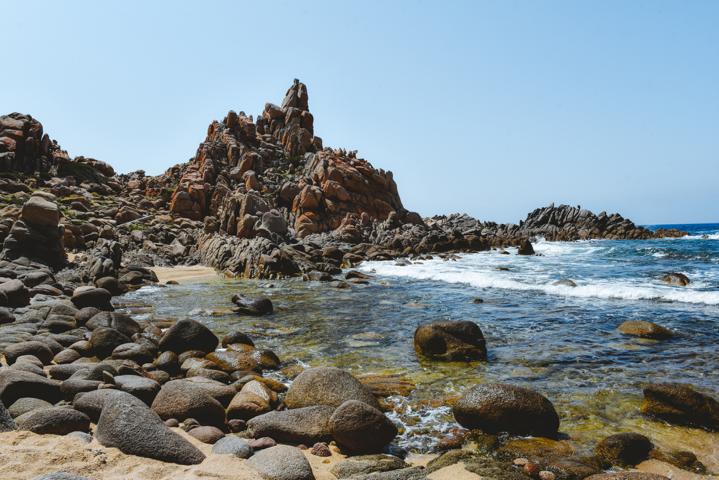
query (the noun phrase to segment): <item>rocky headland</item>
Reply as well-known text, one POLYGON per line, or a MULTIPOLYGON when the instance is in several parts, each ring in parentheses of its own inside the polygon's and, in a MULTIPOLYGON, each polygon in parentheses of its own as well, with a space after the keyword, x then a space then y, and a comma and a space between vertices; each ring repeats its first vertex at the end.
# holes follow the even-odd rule
MULTIPOLYGON (((678 230, 653 232, 622 217, 563 205, 538 208, 517 225, 485 222, 460 214, 425 218, 404 208, 391 172, 378 169, 352 151, 325 147, 315 132, 306 86, 295 80, 280 105, 268 103, 257 118, 233 111, 211 124, 194 157, 153 178, 140 171, 121 175, 101 160, 69 156, 34 117, 15 113, 0 117, 0 352, 0 431, 21 446, 29 434, 61 436, 57 449, 66 449, 65 438, 96 448, 95 457, 130 458, 186 466, 178 470, 148 469, 147 478, 233 478, 232 473, 191 469, 224 461, 237 463, 236 477, 293 480, 320 478, 387 479, 451 478, 522 479, 618 479, 657 480, 669 477, 632 468, 648 461, 687 475, 704 474, 707 469, 692 452, 659 449, 643 434, 628 432, 601 439, 589 456, 572 451, 561 432, 561 414, 543 393, 504 383, 481 384, 446 402, 452 409, 457 429, 442 441, 430 462, 412 462, 392 443, 398 433, 384 398, 414 387, 382 378, 358 379, 340 368, 318 367, 295 372, 288 384, 271 375, 286 363, 240 330, 219 336, 195 319, 137 320, 116 310, 115 298, 144 285, 159 284, 153 267, 206 264, 230 276, 269 279, 298 276, 312 281, 335 281, 339 288, 370 280, 364 274, 347 270, 367 260, 416 259, 513 247, 522 255, 534 255, 532 240, 641 239, 683 235, 678 230)), ((689 385, 655 383, 644 386, 641 414, 660 421, 712 431, 719 429, 719 403, 689 385)), ((419 326, 413 339, 417 355, 431 362, 463 362, 487 360, 487 344, 476 323, 443 321, 419 326)), ((92 460, 87 446, 79 463, 68 462, 72 473, 46 475, 35 478, 103 478, 103 462, 92 460)), ((236 296, 230 299, 238 315, 273 315, 271 299, 236 296)), ((623 324, 625 334, 666 339, 671 333, 654 324, 623 324)), ((0 454, 0 470, 6 478, 25 478, 11 457, 28 453, 0 454)), ((666 282, 681 285, 681 274, 669 273, 666 282)), ((42 455, 23 459, 43 464, 42 455)))

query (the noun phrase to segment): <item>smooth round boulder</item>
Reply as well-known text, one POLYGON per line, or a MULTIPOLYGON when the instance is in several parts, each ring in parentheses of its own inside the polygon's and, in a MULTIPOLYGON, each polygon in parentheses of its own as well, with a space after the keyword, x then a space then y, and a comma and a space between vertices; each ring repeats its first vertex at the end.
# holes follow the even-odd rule
POLYGON ((109 311, 113 310, 111 303, 112 296, 110 292, 102 288, 91 288, 83 289, 75 292, 71 298, 72 303, 79 309, 90 307, 94 307, 100 310, 109 311))
MULTIPOLYGON (((15 321, 15 317, 13 313, 9 309, 4 307, 0 307, 0 324, 4 324, 11 323, 15 321)), ((0 305, 3 305, 2 299, 0 299, 0 305)), ((0 296, 1 297, 5 295, 4 293, 1 293, 0 296)))
POLYGON ((398 432, 396 426, 379 410, 360 401, 348 400, 339 406, 329 418, 328 425, 333 438, 342 449, 354 453, 372 453, 379 452, 394 439, 398 432))
POLYGON ((0 432, 12 431, 16 429, 16 424, 14 420, 14 416, 7 410, 2 402, 0 402, 0 432))
POLYGON ((34 340, 11 344, 5 348, 4 353, 7 363, 10 365, 14 364, 17 358, 23 355, 31 355, 39 359, 43 365, 49 364, 53 359, 54 355, 52 350, 48 347, 46 343, 34 340))
POLYGON ((249 336, 244 333, 240 331, 232 331, 224 336, 222 339, 221 344, 224 348, 231 344, 244 344, 254 346, 254 343, 249 336))
POLYGON ((151 362, 154 357, 151 351, 146 347, 147 346, 132 342, 130 343, 125 343, 117 346, 111 353, 111 358, 120 360, 124 360, 126 359, 131 360, 139 364, 143 364, 151 362))
POLYGON ((97 308, 93 307, 86 307, 78 310, 75 314, 75 319, 78 325, 84 325, 93 317, 98 313, 102 311, 97 308))
POLYGON ((62 399, 62 395, 60 389, 60 382, 32 373, 12 368, 0 368, 0 400, 5 405, 11 405, 20 398, 27 397, 39 398, 54 404, 62 399))
POLYGON ((624 334, 638 337, 659 340, 669 339, 674 336, 672 331, 653 322, 645 321, 630 320, 622 323, 618 328, 619 331, 624 334))
POLYGON ((459 400, 453 407, 453 414, 458 423, 467 429, 479 429, 491 434, 502 432, 519 435, 530 435, 547 437, 551 438, 556 437, 559 426, 559 417, 552 403, 544 396, 530 389, 506 384, 496 384, 478 385, 469 389, 463 393, 459 400))
POLYGON ((115 385, 122 391, 129 393, 143 401, 148 406, 152 404, 160 389, 160 384, 154 380, 136 375, 118 375, 114 377, 115 385))
POLYGON ((24 397, 17 400, 7 409, 10 415, 14 418, 34 410, 49 408, 53 407, 53 404, 41 399, 29 397, 24 397))
POLYGON ((261 450, 247 460, 247 464, 254 469, 266 480, 314 480, 314 477, 311 466, 301 450, 295 447, 284 445, 278 445, 261 450))
POLYGON ((605 438, 595 447, 595 455, 602 463, 605 467, 618 466, 623 467, 634 466, 649 458, 649 453, 653 448, 653 444, 646 436, 635 433, 620 433, 605 438))
POLYGON ((96 429, 95 436, 99 443, 106 447, 114 447, 129 455, 135 455, 184 465, 199 464, 205 459, 205 455, 190 443, 168 428, 156 413, 149 409, 142 401, 127 393, 121 392, 106 399, 96 429))
POLYGON ((690 385, 673 383, 665 384, 649 384, 643 389, 644 399, 641 410, 645 415, 663 420, 672 424, 698 427, 713 431, 719 431, 719 403, 713 398, 698 391, 690 385))
POLYGON ((295 378, 287 392, 284 401, 289 409, 318 405, 325 405, 337 407, 348 400, 356 400, 361 401, 375 408, 379 408, 379 403, 370 390, 348 372, 334 367, 318 367, 307 369, 295 378))
POLYGON ((90 418, 86 415, 72 408, 64 407, 52 407, 49 408, 33 410, 23 414, 16 418, 15 421, 19 430, 25 430, 40 434, 47 434, 64 435, 74 431, 81 431, 85 432, 89 431, 90 425, 90 418))
POLYGON ((0 295, 3 295, 5 302, 5 306, 13 308, 18 308, 27 306, 30 302, 30 293, 28 289, 22 281, 13 278, 12 280, 8 280, 0 284, 0 295))
POLYGON ((329 420, 335 409, 328 406, 312 406, 295 409, 269 412, 250 419, 247 423, 248 428, 254 438, 270 437, 281 443, 313 445, 314 443, 330 441, 333 437, 329 427, 329 420))
POLYGON ((99 421, 100 415, 107 399, 116 395, 126 393, 113 389, 97 389, 95 390, 76 394, 72 403, 73 408, 87 415, 93 423, 97 423, 99 421))
POLYGON ((478 325, 470 321, 449 321, 447 322, 435 322, 419 326, 416 330, 414 336, 414 345, 417 353, 432 360, 457 361, 485 360, 487 356, 486 343, 481 330, 478 325))
POLYGON ((234 435, 226 435, 215 442, 212 449, 212 454, 225 454, 234 455, 239 458, 246 459, 250 457, 254 453, 252 448, 247 441, 234 435))
POLYGON ((234 295, 230 300, 238 306, 233 310, 237 313, 248 315, 259 316, 273 313, 273 305, 271 301, 268 297, 261 297, 250 299, 238 295, 234 295))
POLYGON ((222 404, 207 393, 205 389, 186 380, 173 380, 164 384, 152 403, 152 410, 158 414, 163 420, 174 418, 180 421, 190 418, 195 419, 204 425, 223 427, 225 423, 225 410, 222 404))
POLYGON ((159 342, 159 347, 161 351, 172 351, 178 354, 191 350, 198 350, 206 353, 214 351, 219 343, 218 338, 204 325, 194 320, 189 319, 185 319, 177 322, 166 331, 159 342))
POLYGON ((97 357, 102 359, 111 355, 114 349, 123 344, 131 342, 130 338, 116 329, 108 327, 99 327, 93 330, 89 340, 92 346, 93 351, 97 357))

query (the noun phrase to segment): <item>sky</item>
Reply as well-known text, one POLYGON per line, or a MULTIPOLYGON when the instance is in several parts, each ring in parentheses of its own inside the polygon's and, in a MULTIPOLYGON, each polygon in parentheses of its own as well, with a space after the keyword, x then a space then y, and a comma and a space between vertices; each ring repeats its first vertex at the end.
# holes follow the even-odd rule
POLYGON ((396 1, 245 1, 182 2, 125 0, 121 2, 2 0, 3 49, 0 79, 0 114, 15 111, 32 114, 69 153, 105 160, 122 173, 139 169, 155 175, 193 156, 212 119, 222 119, 229 109, 258 115, 267 101, 279 104, 295 77, 307 84, 316 133, 327 146, 355 149, 376 167, 393 171, 405 207, 426 216, 463 211, 484 220, 515 223, 536 207, 555 202, 620 213, 640 224, 719 222, 719 18, 719 1, 608 0, 396 1))

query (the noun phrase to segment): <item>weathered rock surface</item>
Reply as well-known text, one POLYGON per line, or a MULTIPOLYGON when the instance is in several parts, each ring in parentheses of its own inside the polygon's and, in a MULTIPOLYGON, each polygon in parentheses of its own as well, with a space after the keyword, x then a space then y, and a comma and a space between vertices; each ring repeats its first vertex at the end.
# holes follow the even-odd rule
POLYGON ((463 393, 459 400, 453 407, 454 418, 463 426, 470 429, 480 429, 488 433, 507 432, 513 434, 555 437, 559 427, 559 417, 551 402, 546 398, 533 390, 506 384, 483 384, 471 388, 463 393))
POLYGON ((438 322, 422 325, 416 329, 414 336, 415 349, 418 353, 431 359, 451 361, 484 360, 487 354, 485 340, 480 329, 474 322, 466 321, 456 321, 454 322, 438 322))
POLYGON ((127 393, 107 397, 98 422, 95 435, 99 443, 107 447, 115 447, 128 454, 157 459, 162 461, 188 465, 201 463, 206 456, 186 440, 170 430, 163 422, 158 415, 148 408, 142 401, 127 393))
POLYGON ((644 401, 640 410, 645 414, 674 424, 694 426, 714 431, 719 430, 719 403, 713 398, 698 391, 691 386, 686 384, 668 383, 670 384, 649 384, 644 389, 644 401))
POLYGON ((375 408, 379 408, 379 404, 370 390, 349 373, 340 369, 332 367, 318 367, 305 370, 293 381, 284 399, 285 404, 290 408, 297 408, 318 405, 325 405, 333 407, 337 407, 348 400, 357 400, 365 403, 375 408))
POLYGON ((340 405, 333 413, 329 420, 328 425, 334 439, 342 448, 354 453, 371 453, 381 451, 397 434, 397 428, 381 411, 363 402, 355 400, 348 400, 340 405))
POLYGON ((284 445, 278 445, 273 447, 261 450, 253 455, 247 462, 251 467, 258 471, 262 478, 269 480, 315 480, 310 464, 301 451, 295 447, 284 445))
POLYGON ((270 437, 281 443, 310 445, 319 442, 331 440, 332 435, 329 426, 329 420, 335 408, 327 406, 313 406, 289 410, 269 412, 253 418, 247 422, 247 426, 254 438, 270 437))

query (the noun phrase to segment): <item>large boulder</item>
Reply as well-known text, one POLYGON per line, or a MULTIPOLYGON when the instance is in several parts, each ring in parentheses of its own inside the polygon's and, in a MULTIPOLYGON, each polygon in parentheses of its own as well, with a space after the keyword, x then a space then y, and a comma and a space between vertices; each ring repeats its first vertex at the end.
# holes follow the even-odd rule
POLYGON ((380 451, 395 438, 398 432, 396 426, 379 410, 363 402, 355 400, 348 400, 340 405, 333 413, 327 423, 334 439, 340 447, 353 453, 371 453, 380 451))
POLYGON ((142 401, 127 393, 121 393, 107 398, 96 428, 95 437, 102 446, 119 448, 123 453, 156 459, 163 461, 186 465, 202 463, 206 456, 189 442, 168 428, 157 414, 148 408, 142 401))
POLYGON ((350 457, 337 463, 332 467, 331 472, 336 477, 340 479, 349 478, 359 475, 364 475, 379 472, 388 472, 408 468, 409 464, 396 456, 383 454, 370 454, 350 457))
POLYGON ((160 389, 160 384, 156 381, 149 378, 143 377, 136 375, 118 375, 113 378, 115 385, 122 391, 129 393, 143 401, 146 405, 150 406, 160 389))
POLYGON ((26 224, 36 227, 57 227, 60 219, 60 212, 56 204, 38 195, 32 195, 22 208, 21 217, 26 224))
POLYGON ((107 399, 113 396, 125 394, 125 393, 115 389, 98 389, 86 392, 83 392, 76 394, 72 402, 73 408, 87 415, 93 423, 97 423, 103 408, 107 399))
POLYGON ((255 417, 248 421, 247 426, 254 438, 269 437, 281 443, 312 445, 317 442, 330 441, 332 436, 329 426, 329 420, 335 408, 327 406, 309 406, 290 410, 274 411, 255 417))
POLYGON ((41 399, 29 397, 23 397, 14 402, 7 410, 12 418, 16 418, 24 414, 33 410, 48 408, 53 407, 53 404, 41 399))
POLYGON ((130 338, 121 332, 113 328, 107 327, 98 327, 92 331, 90 338, 90 344, 95 355, 100 358, 105 358, 111 355, 115 348, 123 344, 129 343, 131 342, 130 338))
POLYGON ((173 380, 164 384, 152 403, 152 410, 158 414, 163 420, 174 418, 180 421, 190 418, 194 418, 203 425, 211 425, 224 428, 225 420, 225 410, 220 402, 214 398, 201 386, 186 380, 173 380))
POLYGON ((698 427, 713 431, 719 430, 719 402, 709 396, 699 392, 691 386, 686 384, 669 383, 667 384, 650 384, 643 389, 644 401, 641 407, 641 411, 648 416, 660 419, 674 424, 698 427))
POLYGON ((179 354, 186 351, 193 350, 198 350, 206 353, 211 352, 216 348, 219 342, 218 338, 205 326, 199 322, 189 319, 185 319, 177 322, 166 331, 162 337, 159 344, 160 350, 165 351, 169 350, 179 354))
POLYGON ((42 399, 54 404, 62 399, 62 394, 60 390, 60 382, 30 372, 17 369, 13 368, 0 368, 0 401, 6 405, 11 405, 20 398, 25 397, 32 397, 42 399))
POLYGON ((414 342, 416 353, 435 360, 457 361, 480 360, 486 359, 487 354, 485 341, 481 329, 472 321, 449 321, 447 322, 436 322, 419 326, 416 330, 414 336, 414 342))
POLYGON ((252 448, 247 441, 234 435, 226 435, 213 444, 212 454, 227 454, 236 456, 240 458, 247 459, 254 453, 252 448))
POLYGON ((89 431, 90 423, 90 418, 81 412, 68 407, 52 407, 50 408, 33 410, 17 417, 15 420, 19 430, 25 430, 40 434, 49 434, 64 435, 74 431, 89 431))
POLYGON ((231 419, 238 419, 247 420, 270 411, 277 398, 276 394, 263 384, 255 380, 252 380, 245 384, 232 400, 227 408, 227 417, 231 419))
POLYGON ((297 408, 318 405, 337 407, 348 400, 357 400, 379 409, 377 400, 370 390, 349 373, 340 369, 332 367, 317 367, 305 370, 295 378, 286 394, 284 401, 288 408, 297 408))
POLYGON ((89 288, 82 287, 76 290, 71 298, 71 300, 78 309, 82 309, 88 307, 94 307, 100 310, 107 311, 113 310, 111 303, 112 296, 110 292, 102 288, 87 287, 89 288))
POLYGON ((5 300, 5 305, 9 307, 16 308, 27 306, 30 302, 30 292, 21 280, 11 279, 0 284, 0 294, 5 300))
POLYGON ((464 427, 470 429, 480 429, 488 433, 507 432, 511 434, 555 437, 559 427, 559 417, 551 402, 541 394, 529 389, 506 384, 484 384, 475 386, 464 392, 453 408, 454 418, 464 427))
POLYGON ((273 447, 261 450, 253 455, 246 463, 256 470, 264 480, 314 480, 314 477, 311 466, 301 450, 295 447, 284 445, 278 445, 273 447))
POLYGON ((122 333, 128 337, 131 337, 141 331, 140 325, 128 315, 123 313, 104 311, 100 311, 89 319, 84 326, 90 330, 94 330, 101 327, 107 327, 112 328, 122 333))
POLYGON ((54 354, 47 344, 36 340, 15 343, 5 348, 4 353, 7 362, 10 366, 15 362, 18 357, 25 355, 31 355, 39 359, 44 365, 48 364, 53 360, 54 354))

